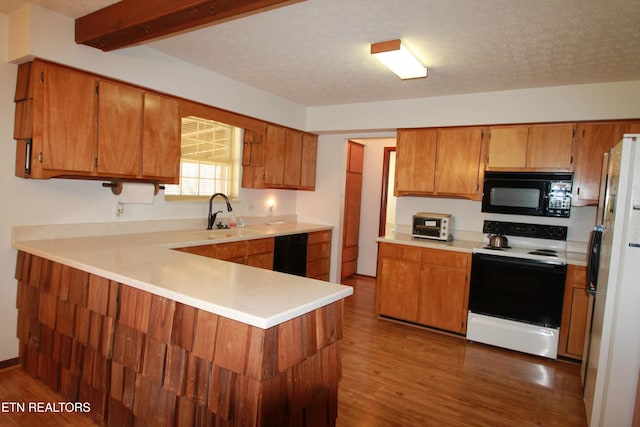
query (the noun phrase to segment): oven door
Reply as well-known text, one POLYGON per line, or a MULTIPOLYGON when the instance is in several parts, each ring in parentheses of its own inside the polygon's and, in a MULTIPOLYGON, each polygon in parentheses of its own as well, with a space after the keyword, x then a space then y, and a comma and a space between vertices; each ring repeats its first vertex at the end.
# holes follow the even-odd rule
POLYGON ((538 216, 547 216, 547 210, 549 186, 549 182, 544 180, 508 179, 485 179, 483 187, 482 212, 538 216))
POLYGON ((546 262, 503 256, 480 254, 473 254, 470 289, 469 310, 475 313, 538 325, 546 327, 559 327, 561 321, 567 265, 563 264, 546 263, 546 262))

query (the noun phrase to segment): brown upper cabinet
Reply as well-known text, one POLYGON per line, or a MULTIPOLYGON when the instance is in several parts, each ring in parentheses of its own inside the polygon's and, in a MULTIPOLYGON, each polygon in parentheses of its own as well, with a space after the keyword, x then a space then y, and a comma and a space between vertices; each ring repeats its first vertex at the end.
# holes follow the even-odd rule
POLYGON ((468 198, 474 200, 480 200, 482 195, 483 161, 485 154, 484 136, 486 132, 484 127, 461 127, 457 128, 401 129, 398 133, 396 151, 396 175, 395 192, 397 196, 413 195, 468 198))
POLYGON ((615 145, 622 133, 620 122, 595 122, 593 123, 582 123, 578 124, 577 132, 576 163, 574 171, 574 180, 572 202, 573 206, 593 205, 597 204, 598 200, 603 160, 603 154, 615 145))
POLYGON ((242 186, 249 188, 272 188, 310 190, 315 190, 315 183, 317 152, 317 135, 310 134, 296 130, 272 124, 267 124, 264 136, 254 132, 245 130, 243 149, 243 167, 242 186))
POLYGON ((572 123, 560 123, 558 124, 516 125, 508 126, 492 126, 489 131, 488 156, 486 170, 499 171, 569 171, 573 170, 573 149, 576 125, 572 123))
POLYGON ((603 154, 619 142, 625 133, 640 133, 640 121, 609 121, 605 122, 592 122, 578 123, 577 130, 577 141, 575 153, 574 182, 573 189, 572 206, 597 205, 598 201, 603 160, 603 154))
POLYGON ((124 178, 131 180, 151 180, 163 183, 177 183, 179 179, 180 141, 180 110, 178 101, 146 90, 92 74, 40 60, 19 66, 15 100, 16 110, 14 137, 18 142, 16 165, 16 175, 30 178, 77 177, 104 179, 124 178))

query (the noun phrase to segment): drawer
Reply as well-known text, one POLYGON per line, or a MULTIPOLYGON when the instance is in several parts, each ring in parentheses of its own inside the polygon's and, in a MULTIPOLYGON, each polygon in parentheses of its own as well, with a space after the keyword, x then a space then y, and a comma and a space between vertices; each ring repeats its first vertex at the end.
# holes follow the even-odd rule
POLYGON ((216 247, 216 258, 224 260, 228 260, 232 258, 236 258, 245 257, 247 252, 247 241, 237 242, 223 243, 215 245, 216 247))
POLYGON ((211 258, 216 258, 216 245, 212 244, 211 245, 207 245, 195 246, 178 248, 174 249, 176 250, 187 253, 203 256, 211 258))
POLYGON ((247 254, 250 255, 264 253, 274 253, 274 238, 267 238, 263 239, 250 240, 248 241, 247 254))
POLYGON ((331 230, 326 230, 324 231, 314 232, 308 233, 308 244, 314 244, 324 242, 330 242, 331 240, 331 230))
POLYGON ((423 249, 423 254, 422 263, 431 264, 456 268, 466 269, 469 264, 469 262, 471 255, 467 253, 446 250, 428 249, 423 249))
POLYGON ((379 243, 379 258, 385 257, 394 258, 398 258, 407 261, 421 262, 422 254, 423 249, 419 247, 395 244, 385 243, 379 243))

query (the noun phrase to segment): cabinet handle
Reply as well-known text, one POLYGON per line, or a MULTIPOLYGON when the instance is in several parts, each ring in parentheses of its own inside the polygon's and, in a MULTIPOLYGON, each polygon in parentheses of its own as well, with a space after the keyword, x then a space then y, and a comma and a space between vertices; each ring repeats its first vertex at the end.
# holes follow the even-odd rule
POLYGON ((25 151, 25 158, 24 171, 26 175, 30 175, 31 173, 31 165, 32 143, 32 139, 30 138, 26 140, 25 151))

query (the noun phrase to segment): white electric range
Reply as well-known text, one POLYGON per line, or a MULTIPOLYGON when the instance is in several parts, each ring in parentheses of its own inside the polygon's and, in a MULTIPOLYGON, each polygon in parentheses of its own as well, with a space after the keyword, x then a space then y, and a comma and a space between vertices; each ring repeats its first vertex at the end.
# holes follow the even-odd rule
POLYGON ((483 244, 473 250, 467 330, 467 339, 519 351, 556 359, 566 276, 566 245, 567 227, 562 226, 492 221, 485 221, 482 232, 486 233, 483 244), (509 246, 497 248, 489 246, 490 236, 498 234, 507 237, 509 246))

